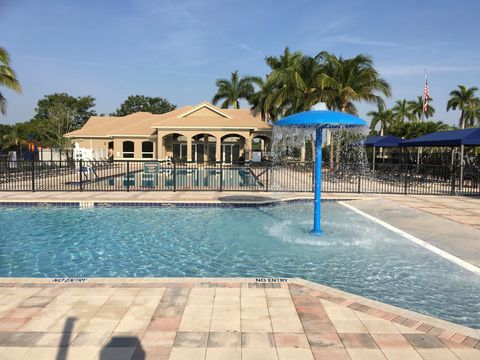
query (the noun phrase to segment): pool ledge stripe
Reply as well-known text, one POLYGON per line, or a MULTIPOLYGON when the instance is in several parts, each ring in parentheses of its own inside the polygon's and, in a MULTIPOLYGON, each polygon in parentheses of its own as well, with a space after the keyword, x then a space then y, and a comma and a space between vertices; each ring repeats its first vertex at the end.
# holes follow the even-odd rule
POLYGON ((338 201, 338 203, 357 213, 382 226, 419 245, 461 267, 480 276, 480 269, 474 265, 443 250, 434 246, 429 243, 418 238, 392 225, 377 218, 362 211, 343 201, 338 201))

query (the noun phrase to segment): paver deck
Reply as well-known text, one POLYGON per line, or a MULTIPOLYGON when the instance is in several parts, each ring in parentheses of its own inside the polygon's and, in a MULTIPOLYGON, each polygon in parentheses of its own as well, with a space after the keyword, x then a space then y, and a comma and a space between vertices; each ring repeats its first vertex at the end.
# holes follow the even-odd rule
POLYGON ((349 202, 350 205, 362 211, 417 237, 426 242, 474 265, 480 268, 480 215, 474 215, 470 212, 480 210, 480 199, 451 198, 447 200, 435 198, 410 198, 398 197, 391 199, 378 199, 358 200, 349 202), (438 210, 436 214, 432 209, 438 210))
POLYGON ((443 321, 434 326, 415 319, 415 313, 395 314, 396 308, 386 306, 383 311, 368 300, 325 287, 294 280, 288 283, 256 283, 254 279, 184 279, 180 281, 156 279, 90 281, 80 284, 57 284, 45 279, 34 282, 4 279, 0 286, 0 359, 124 360, 165 359, 175 360, 258 359, 296 360, 343 359, 433 360, 442 359, 471 360, 480 358, 480 345, 477 331, 452 324, 449 330, 438 326, 450 324, 443 321), (475 337, 459 334, 456 330, 471 331, 475 337))

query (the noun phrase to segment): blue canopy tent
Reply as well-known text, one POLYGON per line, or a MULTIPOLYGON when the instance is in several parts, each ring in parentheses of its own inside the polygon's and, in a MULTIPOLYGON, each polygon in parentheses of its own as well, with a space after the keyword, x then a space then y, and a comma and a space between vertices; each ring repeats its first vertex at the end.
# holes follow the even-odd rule
POLYGON ((399 145, 402 147, 436 147, 447 146, 452 148, 452 166, 454 162, 454 153, 453 148, 460 146, 460 189, 464 188, 463 187, 464 153, 464 146, 480 146, 480 128, 470 128, 466 129, 448 131, 444 131, 432 133, 413 139, 401 141, 399 145))
POLYGON ((427 147, 444 146, 453 147, 465 145, 476 146, 480 146, 480 128, 468 128, 468 129, 445 131, 432 133, 409 140, 404 140, 400 142, 399 146, 404 147, 427 147))
POLYGON ((376 148, 379 147, 384 148, 382 147, 389 148, 398 147, 402 139, 398 137, 391 135, 385 136, 369 136, 364 142, 364 146, 373 148, 373 153, 372 170, 375 170, 376 156, 376 148))
POLYGON ((400 141, 401 143, 402 139, 392 135, 389 135, 385 136, 368 136, 364 142, 365 147, 398 147, 400 141))

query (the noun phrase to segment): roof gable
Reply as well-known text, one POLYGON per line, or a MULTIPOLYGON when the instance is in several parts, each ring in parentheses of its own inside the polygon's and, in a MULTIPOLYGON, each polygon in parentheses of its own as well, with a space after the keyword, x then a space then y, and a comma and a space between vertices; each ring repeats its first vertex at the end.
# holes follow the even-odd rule
POLYGON ((232 117, 222 111, 217 107, 207 102, 204 102, 199 105, 195 107, 187 112, 178 116, 178 118, 184 118, 192 116, 205 117, 215 117, 230 118, 232 117))

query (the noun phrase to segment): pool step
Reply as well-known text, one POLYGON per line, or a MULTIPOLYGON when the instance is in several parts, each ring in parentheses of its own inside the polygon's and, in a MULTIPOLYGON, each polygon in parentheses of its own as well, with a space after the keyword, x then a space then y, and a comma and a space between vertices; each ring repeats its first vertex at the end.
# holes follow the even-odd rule
POLYGON ((94 208, 94 202, 92 201, 82 201, 84 202, 79 202, 79 208, 82 209, 90 209, 94 208))

